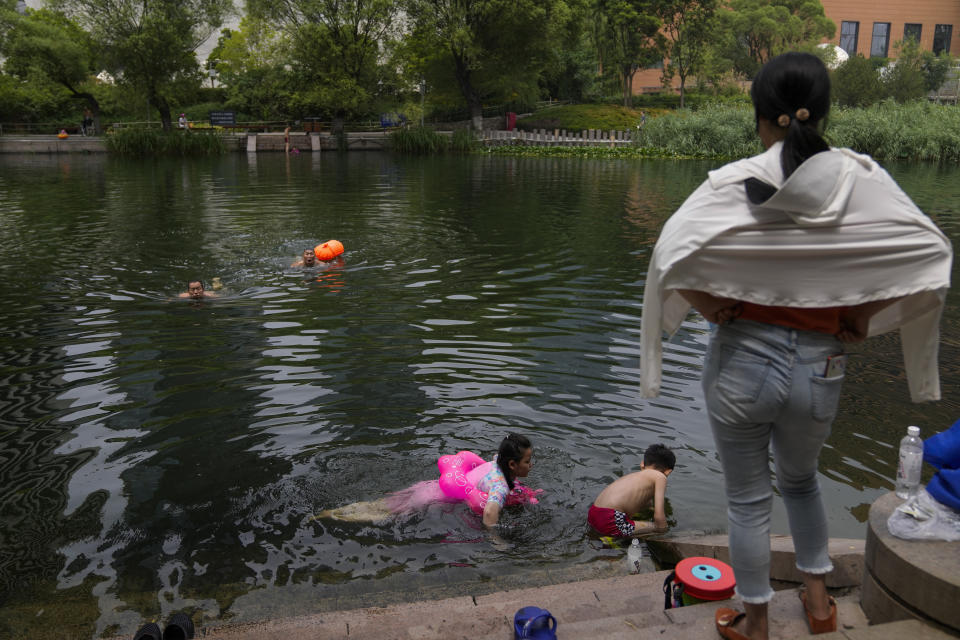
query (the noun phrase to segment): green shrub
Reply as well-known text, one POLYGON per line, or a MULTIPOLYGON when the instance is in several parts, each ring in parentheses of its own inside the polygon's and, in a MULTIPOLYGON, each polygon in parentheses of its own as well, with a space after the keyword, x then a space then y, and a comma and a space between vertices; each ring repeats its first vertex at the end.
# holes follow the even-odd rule
POLYGON ((184 112, 189 122, 209 122, 209 115, 211 111, 220 111, 225 110, 224 104, 219 102, 208 102, 204 103, 200 103, 180 108, 176 113, 184 112))
POLYGON ((882 82, 888 96, 901 103, 917 100, 925 97, 927 92, 924 75, 922 54, 916 40, 911 37, 903 41, 898 42, 893 46, 900 52, 896 62, 882 74, 882 82))
POLYGON ((106 138, 107 149, 112 153, 126 156, 169 155, 215 155, 224 153, 226 149, 222 136, 214 131, 184 131, 178 130, 166 132, 156 128, 124 127, 113 131, 106 138))
POLYGON ((875 103, 881 99, 884 93, 884 89, 874 65, 869 60, 858 54, 849 58, 835 69, 832 73, 832 97, 839 105, 849 107, 864 107, 875 103))
POLYGON ((612 130, 623 130, 634 129, 640 118, 638 110, 617 105, 601 104, 577 104, 552 106, 539 110, 529 116, 518 119, 517 128, 524 131, 563 129, 574 131, 589 129, 612 130))

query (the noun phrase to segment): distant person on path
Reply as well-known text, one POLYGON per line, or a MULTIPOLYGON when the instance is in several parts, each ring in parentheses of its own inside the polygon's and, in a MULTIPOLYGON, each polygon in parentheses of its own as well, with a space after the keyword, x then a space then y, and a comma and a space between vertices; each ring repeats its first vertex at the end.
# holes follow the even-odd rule
POLYGON ((178 298, 188 298, 195 299, 212 298, 217 297, 217 294, 205 290, 203 282, 200 280, 193 280, 188 283, 188 291, 179 294, 178 298))
POLYGON ((317 266, 317 260, 316 255, 313 249, 305 249, 302 254, 302 258, 299 260, 294 262, 289 266, 294 267, 298 267, 311 268, 317 266))
POLYGON ((180 113, 178 120, 178 127, 181 129, 187 129, 188 123, 185 113, 180 113))
POLYGON ((82 121, 81 132, 83 136, 88 136, 92 134, 91 128, 93 124, 93 114, 89 107, 85 107, 83 111, 83 116, 82 121))
POLYGON ((592 528, 602 535, 623 538, 667 531, 667 522, 665 512, 665 493, 668 477, 675 466, 676 456, 670 449, 661 444, 653 444, 646 449, 640 471, 628 474, 616 480, 605 488, 590 507, 588 514, 588 521, 592 528), (630 517, 652 505, 654 510, 653 522, 634 522, 630 517))
POLYGON ((950 280, 952 250, 948 239, 879 165, 867 156, 845 149, 831 149, 821 135, 830 106, 830 79, 825 65, 814 55, 793 52, 777 56, 764 65, 753 80, 751 91, 758 134, 766 152, 717 168, 665 224, 650 259, 641 320, 641 391, 644 397, 656 397, 661 385, 662 334, 676 332, 691 306, 713 325, 701 376, 705 406, 723 473, 727 500, 730 560, 745 613, 724 607, 715 611, 715 627, 722 638, 764 640, 769 637, 768 604, 774 593, 770 585, 770 519, 774 495, 769 464, 772 449, 777 485, 785 507, 804 589, 800 594, 808 626, 813 635, 837 630, 837 606, 826 590, 826 574, 832 571, 826 513, 818 479, 818 457, 837 413, 845 366, 844 344, 899 328, 909 390, 915 402, 940 399, 937 360, 940 316, 950 280))

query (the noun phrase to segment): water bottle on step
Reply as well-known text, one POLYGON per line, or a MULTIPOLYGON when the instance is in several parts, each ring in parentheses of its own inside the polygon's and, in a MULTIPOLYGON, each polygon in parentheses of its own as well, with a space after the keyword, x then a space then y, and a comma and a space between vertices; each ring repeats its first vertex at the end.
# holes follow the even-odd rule
POLYGON ((895 491, 897 496, 903 499, 907 499, 916 495, 918 491, 920 482, 923 457, 923 442, 919 436, 919 426, 909 426, 907 435, 900 441, 899 456, 895 491))
POLYGON ((638 539, 634 538, 627 550, 627 559, 628 569, 631 574, 637 574, 641 572, 641 567, 643 556, 642 548, 638 539))

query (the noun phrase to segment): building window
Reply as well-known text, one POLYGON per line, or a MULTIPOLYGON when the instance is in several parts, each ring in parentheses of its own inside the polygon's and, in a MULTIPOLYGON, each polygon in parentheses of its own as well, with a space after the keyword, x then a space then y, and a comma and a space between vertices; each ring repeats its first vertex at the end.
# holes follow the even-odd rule
POLYGON ((904 26, 904 31, 903 38, 905 42, 908 39, 912 39, 916 42, 919 43, 921 39, 922 28, 922 24, 914 23, 906 23, 904 26))
POLYGON ((938 56, 941 52, 950 53, 950 45, 952 37, 952 25, 942 24, 937 24, 935 27, 933 45, 933 53, 938 56))
POLYGON ((875 22, 873 28, 870 57, 887 57, 888 51, 890 27, 890 23, 875 22))
POLYGON ((851 56, 856 54, 858 41, 859 22, 853 21, 843 21, 841 24, 841 32, 839 46, 851 56))

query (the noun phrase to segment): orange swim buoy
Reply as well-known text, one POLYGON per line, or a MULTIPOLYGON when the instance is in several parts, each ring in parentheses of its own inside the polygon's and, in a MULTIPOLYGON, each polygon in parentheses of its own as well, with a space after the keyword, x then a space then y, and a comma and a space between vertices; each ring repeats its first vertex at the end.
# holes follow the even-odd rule
POLYGON ((313 250, 317 258, 322 261, 330 261, 344 252, 343 244, 337 240, 330 240, 317 246, 313 250))
POLYGON ((63 129, 61 129, 57 136, 60 139, 65 139, 69 137, 69 134, 63 129))

